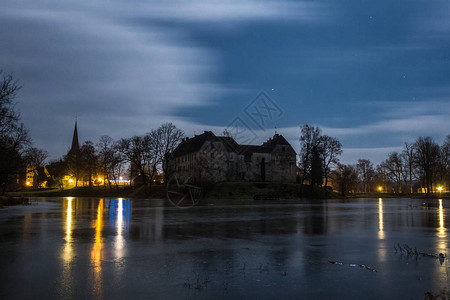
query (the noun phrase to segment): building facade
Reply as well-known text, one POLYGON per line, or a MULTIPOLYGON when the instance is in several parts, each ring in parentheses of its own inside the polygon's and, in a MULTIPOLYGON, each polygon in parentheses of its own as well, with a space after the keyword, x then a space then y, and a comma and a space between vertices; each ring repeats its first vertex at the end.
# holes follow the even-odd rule
POLYGON ((207 182, 234 181, 238 180, 251 181, 292 182, 296 182, 296 154, 292 147, 282 135, 277 134, 261 145, 240 145, 231 137, 217 136, 210 131, 205 131, 203 134, 194 136, 193 138, 185 138, 172 153, 168 160, 169 173, 172 174, 176 173, 179 180, 183 182, 196 182, 200 181, 207 182))

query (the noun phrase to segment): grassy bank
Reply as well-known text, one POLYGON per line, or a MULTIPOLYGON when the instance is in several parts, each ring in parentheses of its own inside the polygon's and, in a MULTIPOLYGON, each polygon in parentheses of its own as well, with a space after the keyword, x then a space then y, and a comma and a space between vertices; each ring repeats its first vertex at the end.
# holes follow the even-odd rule
POLYGON ((450 194, 448 193, 437 193, 429 195, 421 193, 412 193, 414 194, 406 193, 351 193, 353 194, 349 194, 346 198, 404 198, 425 199, 450 199, 450 194))
MULTIPOLYGON (((236 203, 252 201, 256 198, 265 199, 281 199, 286 200, 304 198, 318 199, 337 198, 342 198, 337 194, 327 189, 292 183, 254 182, 222 182, 213 184, 203 184, 204 198, 213 201, 232 201, 236 203)), ((143 187, 132 188, 128 187, 121 187, 118 189, 110 189, 107 187, 80 187, 62 190, 56 189, 23 189, 25 190, 9 193, 8 195, 14 197, 99 197, 146 198, 165 198, 166 194, 166 185, 158 184, 152 186, 151 194, 145 195, 143 187)))
MULTIPOLYGON (((141 198, 145 198, 143 187, 132 188, 128 187, 111 188, 107 187, 101 186, 99 187, 78 187, 70 189, 66 189, 62 190, 58 189, 25 189, 20 191, 8 193, 8 196, 15 197, 104 197, 141 198)), ((152 198, 156 198, 165 196, 165 187, 162 185, 154 185, 152 188, 152 198)))
POLYGON ((314 187, 293 183, 256 182, 222 182, 211 185, 205 187, 205 198, 216 200, 229 200, 242 201, 250 199, 269 199, 274 198, 286 200, 304 198, 320 199, 335 198, 341 198, 338 194, 320 187, 314 187))

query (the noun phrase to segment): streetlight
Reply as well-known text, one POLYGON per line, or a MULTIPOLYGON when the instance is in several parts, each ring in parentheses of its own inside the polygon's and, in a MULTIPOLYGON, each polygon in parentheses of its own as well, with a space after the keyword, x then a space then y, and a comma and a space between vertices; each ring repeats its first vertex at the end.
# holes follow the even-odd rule
POLYGON ((444 187, 440 186, 436 189, 439 191, 440 194, 442 192, 443 188, 444 187))
POLYGON ((379 192, 382 192, 382 187, 380 185, 378 188, 379 192))

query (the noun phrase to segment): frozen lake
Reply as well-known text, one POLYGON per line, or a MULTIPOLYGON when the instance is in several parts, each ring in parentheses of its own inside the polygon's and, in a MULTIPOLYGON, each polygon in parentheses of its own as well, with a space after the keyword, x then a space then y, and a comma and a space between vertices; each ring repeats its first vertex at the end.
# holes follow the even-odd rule
POLYGON ((406 244, 419 251, 431 254, 448 254, 449 240, 447 229, 450 225, 450 204, 440 200, 429 200, 425 206, 422 200, 400 199, 367 199, 302 201, 284 204, 255 202, 255 205, 211 206, 199 206, 189 209, 181 209, 165 206, 163 201, 148 200, 67 198, 36 198, 38 204, 25 207, 11 207, 0 212, 0 299, 162 299, 252 299, 334 299, 423 299, 426 292, 437 294, 449 291, 449 261, 433 257, 408 255, 396 246, 406 244))

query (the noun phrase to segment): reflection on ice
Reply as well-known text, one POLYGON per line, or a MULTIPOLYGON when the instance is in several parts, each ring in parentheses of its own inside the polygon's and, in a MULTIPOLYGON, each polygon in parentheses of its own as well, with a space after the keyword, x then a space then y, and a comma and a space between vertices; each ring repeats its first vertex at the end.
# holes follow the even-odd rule
POLYGON ((69 263, 71 262, 73 258, 72 239, 72 214, 73 198, 71 197, 67 197, 66 217, 65 236, 65 241, 64 248, 62 252, 63 259, 65 263, 69 263))
POLYGON ((121 198, 110 200, 109 204, 110 214, 110 218, 115 220, 116 226, 116 235, 114 243, 115 255, 116 259, 124 258, 125 254, 123 231, 124 223, 124 217, 125 215, 128 221, 130 216, 131 210, 131 200, 125 200, 121 198))
POLYGON ((95 224, 95 238, 93 247, 91 251, 91 263, 94 269, 92 281, 93 289, 93 293, 95 298, 102 298, 103 291, 102 286, 103 285, 101 273, 102 269, 103 251, 103 242, 101 234, 102 234, 103 222, 103 218, 104 200, 100 198, 97 210, 97 216, 95 224))
POLYGON ((379 228, 378 235, 379 239, 384 239, 385 235, 384 230, 383 213, 383 202, 382 198, 379 198, 378 208, 379 224, 379 228))
POLYGON ((446 231, 444 224, 444 210, 443 206, 442 199, 439 199, 439 210, 438 208, 439 216, 439 226, 437 235, 438 237, 438 250, 444 253, 446 249, 447 236, 446 231))

